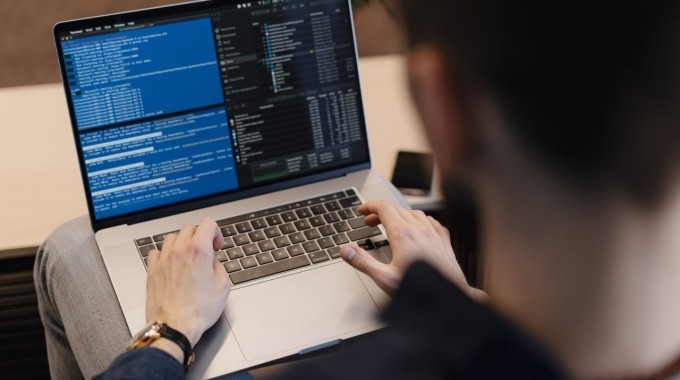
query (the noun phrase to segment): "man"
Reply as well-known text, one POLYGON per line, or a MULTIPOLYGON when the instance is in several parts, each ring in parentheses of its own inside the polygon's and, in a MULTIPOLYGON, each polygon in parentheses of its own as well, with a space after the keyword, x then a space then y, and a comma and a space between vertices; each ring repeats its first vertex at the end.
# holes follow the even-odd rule
MULTIPOLYGON (((293 370, 284 377, 399 378, 501 377, 506 378, 665 378, 680 375, 680 304, 675 299, 680 290, 680 135, 680 22, 680 3, 671 1, 572 2, 464 0, 400 1, 410 41, 408 72, 414 97, 448 186, 449 201, 455 208, 461 201, 459 194, 472 194, 476 200, 489 303, 493 312, 470 299, 484 302, 486 295, 468 287, 456 263, 446 229, 430 218, 384 203, 371 203, 360 208, 369 224, 383 223, 391 241, 395 260, 389 265, 380 264, 356 246, 343 247, 342 258, 368 275, 395 298, 385 317, 393 326, 382 335, 335 356, 293 370)), ((187 225, 160 253, 152 253, 149 274, 147 316, 175 325, 194 343, 219 314, 229 291, 224 274, 212 257, 220 232, 206 219, 196 228, 187 225), (175 304, 193 302, 180 313, 175 304)), ((173 343, 160 341, 157 349, 136 350, 119 357, 104 375, 113 378, 143 363, 170 376, 182 377, 181 354, 173 343), (165 355, 163 360, 146 360, 144 355, 165 355)), ((60 301, 51 300, 44 269, 61 274, 46 256, 58 241, 48 240, 38 260, 38 283, 47 304, 58 310, 60 301)))

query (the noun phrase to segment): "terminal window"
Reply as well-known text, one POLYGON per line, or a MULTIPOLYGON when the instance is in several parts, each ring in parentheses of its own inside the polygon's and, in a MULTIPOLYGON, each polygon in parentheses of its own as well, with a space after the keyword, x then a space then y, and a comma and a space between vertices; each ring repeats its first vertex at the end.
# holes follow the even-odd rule
POLYGON ((256 186, 368 161, 368 154, 350 10, 345 0, 282 0, 276 2, 264 1, 251 7, 222 6, 167 19, 138 20, 133 27, 81 35, 62 42, 63 59, 94 211, 99 220, 193 199, 256 186))

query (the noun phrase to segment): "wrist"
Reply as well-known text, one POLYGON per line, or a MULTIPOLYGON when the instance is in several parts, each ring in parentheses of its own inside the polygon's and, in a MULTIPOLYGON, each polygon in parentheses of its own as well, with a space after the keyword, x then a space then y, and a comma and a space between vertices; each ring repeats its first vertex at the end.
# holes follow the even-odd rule
POLYGON ((179 364, 183 364, 184 360, 184 353, 180 347, 174 342, 168 339, 164 338, 160 338, 150 345, 150 347, 164 351, 177 360, 179 364))
POLYGON ((192 348, 196 346, 202 334, 198 334, 194 329, 181 323, 173 321, 169 321, 165 323, 185 336, 188 340, 192 348))
POLYGON ((139 348, 146 347, 153 347, 161 350, 176 358, 187 371, 196 357, 193 351, 193 345, 183 332, 175 329, 166 323, 156 321, 151 323, 143 330, 133 337, 127 349, 129 351, 139 348))

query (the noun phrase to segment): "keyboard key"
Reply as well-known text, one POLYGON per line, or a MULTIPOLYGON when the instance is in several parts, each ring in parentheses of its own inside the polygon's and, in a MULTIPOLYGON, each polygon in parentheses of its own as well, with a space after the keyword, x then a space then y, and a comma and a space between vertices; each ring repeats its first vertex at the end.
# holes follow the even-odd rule
POLYGON ((337 233, 340 233, 345 232, 351 230, 351 229, 348 223, 343 221, 343 222, 336 223, 333 225, 337 233))
POLYGON ((362 203, 357 196, 351 196, 351 197, 343 199, 342 198, 339 202, 342 207, 347 208, 358 206, 360 206, 362 203))
POLYGON ((305 253, 303 248, 299 245, 293 245, 295 246, 288 247, 287 250, 291 257, 302 255, 305 253))
POLYGON ((139 247, 151 244, 153 243, 153 241, 151 237, 144 237, 146 238, 141 238, 136 240, 136 243, 138 247, 139 247))
POLYGON ((220 228, 228 225, 232 225, 238 223, 243 222, 247 220, 252 219, 252 216, 248 215, 240 215, 242 216, 238 216, 224 219, 217 221, 217 223, 220 228))
POLYGON ((266 236, 264 232, 259 230, 249 233, 248 235, 250 238, 252 242, 256 242, 261 241, 266 239, 266 236))
POLYGON ((329 256, 327 255, 325 251, 321 251, 317 252, 311 253, 308 256, 310 260, 313 264, 315 264, 330 260, 329 256))
POLYGON ((148 267, 148 258, 144 257, 146 258, 143 258, 143 260, 145 267, 149 268, 148 267))
POLYGON ((350 210, 349 209, 346 209, 338 211, 338 215, 339 215, 341 219, 346 220, 351 219, 355 217, 354 213, 350 210))
POLYGON ((340 217, 339 216, 336 212, 332 212, 323 216, 325 220, 328 224, 331 224, 336 223, 341 221, 340 217))
POLYGON ((375 249, 375 245, 373 243, 370 239, 364 239, 366 240, 357 241, 357 245, 361 248, 367 251, 369 251, 375 249))
POLYGON ((331 248, 326 250, 326 251, 331 258, 332 259, 336 259, 341 257, 340 253, 341 249, 341 248, 336 246, 336 247, 331 248))
POLYGON ((232 283, 236 285, 245 282, 280 273, 310 265, 308 258, 304 256, 300 256, 294 258, 280 261, 267 265, 234 273, 230 275, 232 283))
POLYGON ((240 223, 235 226, 237 231, 242 234, 252 231, 252 227, 251 227, 250 223, 246 222, 241 222, 243 223, 240 223))
POLYGON ((271 240, 268 240, 258 243, 259 248, 261 252, 264 252, 276 249, 277 248, 271 240))
POLYGON ((327 237, 317 240, 317 242, 321 248, 322 249, 326 249, 331 247, 335 245, 335 244, 332 238, 328 237, 327 237))
POLYGON ((251 226, 252 224, 253 229, 257 230, 262 229, 267 227, 267 225, 264 219, 257 219, 251 221, 251 226))
POLYGON ((319 228, 319 231, 324 237, 333 235, 336 233, 334 228, 330 225, 326 225, 319 228))
POLYGON ((235 247, 235 243, 233 239, 231 237, 228 237, 224 238, 224 245, 222 249, 226 250, 227 249, 235 247))
POLYGON ((241 267, 238 261, 232 261, 234 262, 229 262, 224 264, 225 268, 229 274, 230 273, 236 272, 241 270, 241 267))
POLYGON ((324 206, 319 204, 320 205, 315 205, 310 208, 311 212, 315 215, 321 215, 326 213, 327 211, 324 206))
POLYGON ((163 242, 159 242, 157 243, 156 244, 156 249, 160 251, 162 251, 163 247, 163 242))
POLYGON ((365 218, 364 217, 360 217, 358 218, 352 219, 348 221, 349 225, 354 229, 362 228, 367 226, 365 222, 365 218))
POLYGON ((257 260, 253 257, 247 257, 240 260, 241 266, 245 269, 251 268, 257 266, 257 260))
POLYGON ((299 233, 292 234, 288 236, 292 244, 298 244, 306 241, 306 239, 303 233, 301 232, 297 232, 299 233))
POLYGON ((257 244, 253 243, 254 244, 245 245, 247 246, 242 247, 244 252, 246 256, 251 256, 260 253, 260 252, 259 248, 257 244))
POLYGON ((302 208, 294 211, 299 219, 305 219, 311 217, 312 215, 309 209, 305 207, 306 208, 302 208))
POLYGON ((279 231, 278 227, 269 227, 264 230, 264 232, 268 239, 269 238, 273 238, 279 236, 281 236, 281 232, 279 231))
POLYGON ((275 226, 283 224, 283 222, 282 218, 278 215, 274 215, 266 218, 266 220, 269 226, 275 226))
POLYGON ((384 247, 385 246, 389 246, 390 244, 388 240, 385 240, 377 242, 374 244, 376 248, 384 247))
POLYGON ((279 249, 272 251, 272 255, 275 260, 278 261, 280 261, 289 258, 289 257, 288 253, 286 249, 279 249))
POLYGON ((289 211, 282 214, 281 215, 281 216, 285 223, 286 222, 292 222, 298 219, 293 211, 289 211))
POLYGON ((140 254, 141 252, 142 257, 148 257, 149 253, 157 248, 152 244, 151 244, 139 248, 140 254))
POLYGON ((308 219, 309 223, 314 227, 318 227, 327 224, 321 216, 315 216, 308 219))
POLYGON ((241 258, 245 256, 242 249, 239 247, 234 247, 236 248, 229 249, 226 251, 228 256, 230 260, 235 260, 241 258))
POLYGON ((290 240, 287 236, 282 236, 274 239, 274 243, 278 249, 279 248, 286 247, 291 245, 292 244, 290 240))
POLYGON ((227 255, 226 252, 221 250, 216 253, 216 257, 218 261, 223 262, 225 262, 229 260, 227 255))
POLYGON ((332 201, 325 204, 326 209, 330 212, 339 211, 341 208, 338 202, 336 201, 332 201))
POLYGON ((352 189, 345 191, 346 195, 349 196, 355 196, 356 194, 356 192, 352 189))
POLYGON ((297 231, 292 223, 289 223, 287 224, 282 225, 278 228, 280 228, 282 234, 287 235, 293 233, 297 231))
POLYGON ((229 226, 222 227, 221 230, 224 237, 230 237, 234 236, 238 234, 238 232, 236 229, 233 225, 229 225, 229 226))
POLYGON ((355 241, 368 238, 374 236, 382 234, 382 231, 377 227, 368 227, 348 232, 348 236, 350 240, 355 241))
POLYGON ((294 223, 294 224, 298 231, 302 231, 308 229, 312 228, 311 227, 310 223, 306 220, 299 220, 295 222, 294 223))
POLYGON ((271 254, 269 253, 263 253, 256 256, 256 258, 260 265, 272 263, 274 260, 271 254))
POLYGON ((333 237, 334 242, 338 245, 342 245, 350 243, 350 241, 346 234, 342 233, 334 236, 333 237))
POLYGON ((233 238, 233 239, 236 245, 239 246, 245 245, 250 243, 250 240, 248 236, 246 235, 239 235, 233 238))
POLYGON ((314 240, 322 237, 321 233, 318 231, 319 230, 315 228, 310 230, 304 231, 305 236, 307 239, 308 240, 314 240))
POLYGON ((152 239, 156 242, 161 242, 165 240, 166 236, 171 234, 175 234, 179 233, 179 230, 175 230, 177 231, 168 232, 163 234, 155 235, 152 239))
POLYGON ((304 249, 307 253, 318 251, 320 250, 320 248, 317 242, 313 241, 308 242, 302 244, 302 245, 304 249))

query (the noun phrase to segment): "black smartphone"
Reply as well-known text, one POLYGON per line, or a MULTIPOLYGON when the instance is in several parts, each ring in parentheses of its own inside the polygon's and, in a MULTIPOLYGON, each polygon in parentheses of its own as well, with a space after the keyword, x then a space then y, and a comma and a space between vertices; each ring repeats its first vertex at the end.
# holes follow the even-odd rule
POLYGON ((427 153, 422 153, 399 151, 396 163, 392 177, 392 182, 403 194, 408 195, 428 196, 431 192, 434 167, 434 155, 427 153))

